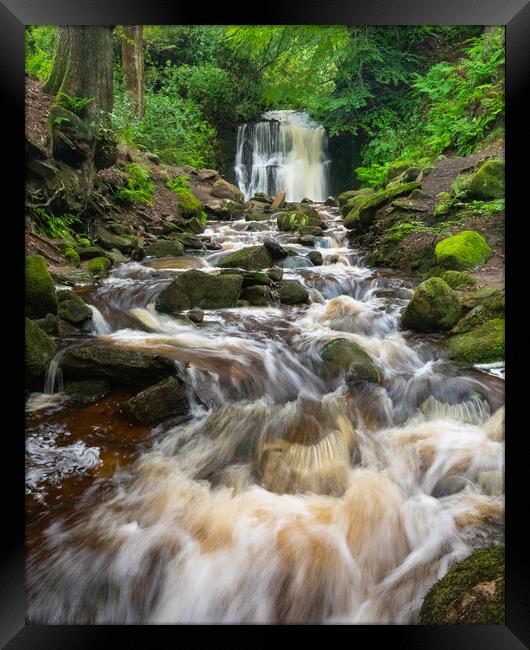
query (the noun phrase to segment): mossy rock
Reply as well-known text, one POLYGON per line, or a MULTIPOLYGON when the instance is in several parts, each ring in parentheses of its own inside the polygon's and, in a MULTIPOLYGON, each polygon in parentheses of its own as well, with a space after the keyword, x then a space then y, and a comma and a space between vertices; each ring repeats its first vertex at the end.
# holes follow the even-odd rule
POLYGON ((70 286, 93 284, 93 277, 88 271, 84 271, 80 269, 72 269, 67 271, 62 272, 54 273, 54 277, 58 283, 63 284, 70 286))
POLYGON ((191 270, 179 274, 172 283, 160 293, 156 302, 156 309, 162 312, 177 315, 194 307, 198 307, 202 309, 218 309, 235 307, 242 286, 243 276, 239 274, 214 275, 196 270, 191 270))
POLYGON ((505 570, 504 547, 491 547, 477 550, 464 560, 453 566, 445 576, 431 587, 422 605, 419 620, 420 624, 429 625, 479 624, 486 625, 490 624, 505 625, 505 570))
POLYGON ((313 267, 313 263, 309 257, 298 255, 290 255, 285 259, 280 262, 282 268, 287 269, 308 268, 313 267))
POLYGON ((282 304, 292 305, 309 303, 309 293, 305 287, 297 280, 282 280, 279 289, 279 297, 282 304))
POLYGON ((453 360, 472 363, 490 363, 504 360, 505 340, 505 323, 504 318, 499 317, 488 320, 464 333, 457 334, 448 338, 447 345, 450 356, 453 360))
POLYGON ((185 218, 199 218, 202 210, 201 203, 192 193, 191 191, 176 194, 176 200, 180 214, 185 218))
POLYGON ((204 244, 200 238, 195 235, 191 233, 176 233, 171 236, 173 241, 180 242, 185 249, 192 250, 200 250, 204 249, 204 244))
POLYGON ((58 306, 58 314, 62 319, 75 326, 78 326, 82 324, 86 321, 92 318, 92 312, 87 305, 78 294, 70 290, 62 290, 57 292, 58 306))
POLYGON ((441 278, 434 277, 426 280, 417 286, 411 299, 405 308, 402 317, 402 323, 404 327, 421 331, 432 331, 448 329, 454 325, 460 316, 462 309, 458 294, 441 278))
POLYGON ((179 415, 186 415, 189 411, 189 403, 184 390, 180 381, 173 377, 169 377, 143 391, 134 397, 128 400, 124 408, 124 412, 131 420, 143 424, 151 424, 172 416, 179 415))
POLYGON ((469 198, 480 200, 487 200, 503 198, 505 191, 505 166, 503 160, 488 160, 467 180, 465 189, 469 198))
POLYGON ((320 355, 326 366, 330 370, 335 373, 347 371, 349 379, 355 381, 364 381, 376 383, 379 381, 379 372, 371 357, 364 349, 354 342, 344 338, 335 338, 325 344, 321 350, 320 355))
POLYGON ((145 256, 159 258, 182 256, 184 250, 184 246, 182 242, 178 240, 160 240, 149 245, 144 249, 145 256))
POLYGON ((261 284, 259 285, 254 285, 244 288, 241 294, 241 299, 246 301, 253 306, 265 306, 269 305, 272 299, 271 290, 266 286, 261 284))
POLYGON ((279 215, 277 218, 277 226, 280 231, 289 232, 299 231, 302 229, 319 227, 322 228, 323 222, 317 212, 312 208, 313 213, 306 213, 300 210, 292 210, 279 215))
POLYGON ((54 336, 65 337, 74 335, 79 332, 75 327, 57 315, 47 314, 45 318, 34 321, 45 333, 54 336))
POLYGON ((338 196, 338 203, 341 208, 348 203, 349 200, 357 196, 362 195, 367 195, 372 193, 375 191, 371 188, 360 188, 362 189, 345 191, 338 196))
POLYGON ((57 351, 57 345, 35 322, 26 317, 25 320, 25 378, 27 386, 33 386, 43 378, 46 367, 57 351))
POLYGON ((77 267, 80 265, 80 257, 76 250, 72 247, 69 247, 64 250, 63 254, 69 263, 77 267))
POLYGON ((441 241, 435 246, 435 256, 437 264, 447 269, 458 270, 473 268, 485 262, 492 255, 492 250, 481 235, 477 232, 473 231, 462 231, 454 235, 441 241))
POLYGON ((91 275, 96 278, 106 277, 111 266, 111 261, 106 257, 96 257, 89 260, 88 265, 88 269, 91 275))
POLYGON ((465 293, 462 299, 462 303, 467 309, 471 309, 479 305, 483 305, 492 311, 504 311, 505 299, 505 294, 504 287, 485 286, 470 292, 465 293))
POLYGON ((243 287, 259 285, 263 285, 267 286, 271 285, 272 281, 268 273, 261 271, 249 271, 243 273, 243 287))
POLYGON ((272 257, 268 249, 264 246, 253 246, 244 248, 229 254, 221 258, 218 262, 219 268, 240 268, 248 270, 261 270, 271 267, 273 263, 272 257))
POLYGON ((472 286, 476 284, 475 278, 467 272, 450 270, 446 270, 441 267, 436 267, 427 272, 427 277, 439 277, 445 281, 451 288, 457 290, 472 286))
POLYGON ((311 262, 314 266, 320 266, 324 263, 324 259, 321 252, 316 250, 314 251, 310 251, 307 256, 307 257, 311 262))
MULTIPOLYGON (((123 253, 131 253, 138 247, 138 240, 136 236, 124 234, 122 235, 111 232, 112 224, 106 227, 101 224, 97 224, 95 232, 95 236, 101 243, 103 247, 109 250, 116 248, 123 253)), ((114 225, 114 229, 116 229, 116 225, 114 225)))
POLYGON ((203 207, 206 213, 218 219, 225 220, 232 220, 242 217, 244 210, 244 206, 241 202, 228 199, 212 199, 204 203, 203 207))
POLYGON ((111 385, 108 381, 93 379, 94 380, 71 381, 64 382, 64 393, 76 403, 86 405, 95 403, 99 401, 111 392, 111 385))
POLYGON ((243 204, 244 196, 239 188, 234 185, 223 179, 218 179, 213 185, 211 191, 212 196, 219 198, 226 199, 243 204))
POLYGON ((345 217, 342 224, 349 229, 355 229, 361 231, 367 230, 374 220, 377 209, 387 202, 402 195, 407 194, 421 186, 416 182, 410 182, 379 190, 367 195, 361 195, 353 198, 348 204, 350 210, 345 217))
POLYGON ((25 312, 27 317, 35 319, 44 317, 48 313, 57 314, 57 301, 54 283, 52 278, 47 269, 44 257, 38 255, 36 256, 27 256, 25 262, 25 312))
POLYGON ((89 260, 96 257, 107 257, 111 260, 111 252, 107 251, 99 246, 87 246, 85 247, 81 246, 77 246, 76 250, 81 260, 89 260))

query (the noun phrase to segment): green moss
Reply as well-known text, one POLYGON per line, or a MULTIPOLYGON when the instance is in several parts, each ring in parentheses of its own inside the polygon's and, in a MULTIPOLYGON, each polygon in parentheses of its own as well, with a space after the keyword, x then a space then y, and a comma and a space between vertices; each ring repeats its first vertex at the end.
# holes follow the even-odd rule
POLYGON ((494 624, 503 625, 505 621, 505 610, 504 547, 492 547, 477 550, 466 559, 452 567, 448 573, 429 590, 421 609, 419 623, 427 625, 468 624, 494 624))
POLYGON ((159 258, 181 256, 184 250, 184 246, 179 240, 172 240, 170 241, 162 240, 157 242, 153 243, 146 247, 145 254, 148 257, 152 257, 159 258))
POLYGON ((305 287, 297 280, 282 280, 280 286, 278 294, 281 303, 290 305, 303 304, 309 303, 309 293, 305 287))
POLYGON ((367 228, 373 220, 376 210, 386 202, 401 195, 409 193, 413 190, 419 188, 420 184, 416 182, 410 182, 401 184, 374 192, 366 195, 360 195, 355 197, 348 202, 348 207, 351 208, 345 217, 343 223, 346 228, 367 228))
POLYGON ((334 372, 349 371, 350 378, 360 381, 379 382, 379 373, 370 355, 362 348, 354 342, 344 338, 336 338, 326 343, 321 350, 321 357, 328 368, 334 372))
POLYGON ((475 267, 481 264, 489 258, 492 253, 491 249, 482 236, 478 233, 474 231, 463 231, 459 233, 441 241, 436 245, 435 252, 436 261, 441 266, 447 269, 461 270, 475 267))
POLYGON ((458 295, 442 278, 433 277, 424 281, 416 288, 412 297, 405 309, 402 316, 403 327, 424 331, 433 331, 447 329, 454 325, 459 318, 462 308, 458 295))
POLYGON ((289 211, 282 214, 278 215, 277 220, 278 229, 285 232, 292 232, 299 231, 306 228, 322 227, 322 221, 319 215, 311 206, 307 206, 307 212, 300 210, 289 211))
POLYGON ((476 363, 489 363, 504 360, 505 336, 505 327, 504 318, 494 318, 477 326, 465 333, 457 334, 448 339, 447 346, 452 359, 465 362, 476 363))
POLYGON ((97 277, 106 277, 111 266, 110 260, 106 257, 96 257, 89 260, 88 265, 88 269, 92 276, 97 277))
POLYGON ((78 294, 70 290, 62 290, 57 293, 58 303, 58 315, 64 320, 73 325, 77 326, 88 320, 92 317, 92 313, 90 309, 78 294))
POLYGON ((273 266, 273 261, 271 255, 265 246, 256 246, 252 247, 247 247, 224 256, 218 263, 219 268, 240 268, 248 270, 261 270, 273 266))
POLYGON ((503 160, 489 160, 484 163, 477 172, 470 176, 466 184, 467 193, 469 197, 481 200, 499 199, 504 197, 505 187, 505 166, 503 160))
POLYGON ((27 256, 25 263, 25 314, 30 318, 42 318, 48 313, 57 314, 57 299, 53 280, 47 269, 44 257, 38 256, 27 256))
POLYGON ((47 365, 57 351, 57 347, 54 341, 33 321, 26 317, 25 320, 25 375, 26 383, 30 386, 35 384, 42 379, 47 365))
POLYGON ((167 187, 175 194, 181 215, 185 218, 200 217, 201 215, 201 203, 193 194, 189 186, 189 177, 186 175, 180 175, 171 180, 167 183, 167 187))
POLYGON ((76 250, 70 247, 65 249, 64 253, 63 253, 65 257, 71 264, 75 266, 79 266, 80 262, 80 257, 76 250))
POLYGON ((93 380, 71 381, 64 382, 64 391, 75 403, 84 404, 91 404, 97 402, 111 392, 111 386, 109 382, 105 380, 91 379, 93 380))
POLYGON ((214 275, 192 269, 178 275, 169 286, 159 294, 156 304, 156 309, 162 312, 177 315, 196 306, 202 309, 217 309, 234 307, 239 296, 243 280, 242 274, 232 274, 214 275))
POLYGON ((246 301, 253 306, 267 306, 271 301, 272 296, 269 288, 262 284, 254 285, 244 288, 240 298, 246 301))
POLYGON ((457 290, 466 287, 474 285, 477 282, 473 276, 466 272, 450 270, 446 270, 441 267, 434 267, 427 273, 427 277, 439 277, 443 280, 453 289, 457 290))

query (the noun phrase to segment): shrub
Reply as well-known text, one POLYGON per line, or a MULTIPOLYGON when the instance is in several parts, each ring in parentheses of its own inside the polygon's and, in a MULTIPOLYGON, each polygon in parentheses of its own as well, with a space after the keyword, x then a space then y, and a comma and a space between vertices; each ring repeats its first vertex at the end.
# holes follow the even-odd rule
POLYGON ((154 182, 151 180, 148 168, 137 163, 132 163, 125 166, 125 172, 127 176, 127 186, 119 189, 116 193, 116 199, 128 203, 142 203, 151 205, 155 186, 154 182))

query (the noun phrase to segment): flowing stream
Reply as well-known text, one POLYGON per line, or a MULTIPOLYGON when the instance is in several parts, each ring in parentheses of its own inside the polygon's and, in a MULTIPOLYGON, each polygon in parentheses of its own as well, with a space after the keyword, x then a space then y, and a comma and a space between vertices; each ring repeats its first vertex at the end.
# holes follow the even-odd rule
POLYGON ((314 201, 324 201, 328 195, 328 179, 327 136, 324 127, 311 121, 304 111, 283 110, 270 112, 263 114, 264 121, 238 126, 235 168, 237 182, 246 199, 250 199, 257 191, 272 197, 279 191, 286 191, 286 201, 300 201, 306 197, 314 201))
POLYGON ((285 246, 307 254, 294 235, 277 232, 274 215, 263 232, 250 231, 248 221, 210 222, 204 235, 218 239, 224 250, 177 258, 120 264, 103 283, 82 293, 94 310, 95 336, 134 348, 154 350, 177 361, 190 387, 191 417, 183 422, 166 422, 152 429, 127 426, 116 414, 120 395, 84 409, 34 395, 29 416, 28 497, 38 501, 28 563, 28 611, 31 622, 70 623, 294 622, 415 623, 427 589, 455 563, 476 548, 503 541, 503 381, 483 369, 457 368, 442 357, 436 336, 422 337, 400 330, 399 313, 411 295, 413 282, 396 274, 371 270, 347 244, 338 209, 316 206, 330 226, 316 247, 324 257, 323 266, 285 269, 284 278, 296 278, 310 289, 311 305, 299 307, 275 306, 206 311, 204 324, 197 326, 154 311, 154 300, 175 274, 192 267, 213 274, 221 254, 274 237, 285 246), (318 353, 324 343, 339 336, 356 342, 372 355, 381 375, 381 385, 347 386, 344 376, 329 377, 318 353))

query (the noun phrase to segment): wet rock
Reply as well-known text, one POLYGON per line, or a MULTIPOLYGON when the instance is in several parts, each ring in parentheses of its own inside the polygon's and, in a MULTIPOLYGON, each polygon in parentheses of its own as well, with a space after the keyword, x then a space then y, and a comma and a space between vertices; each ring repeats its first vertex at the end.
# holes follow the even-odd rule
POLYGON ((338 201, 335 197, 331 196, 328 196, 328 197, 324 203, 326 206, 333 207, 338 207, 339 205, 338 201))
POLYGON ((270 198, 263 193, 262 192, 258 192, 254 194, 254 196, 250 199, 253 201, 264 203, 270 205, 272 202, 270 198))
POLYGON ((281 303, 292 305, 296 304, 309 303, 309 293, 305 287, 297 280, 282 280, 280 286, 278 294, 281 303))
POLYGON ((117 249, 110 249, 112 250, 108 251, 108 255, 110 258, 112 263, 115 264, 125 262, 129 259, 124 255, 117 249))
POLYGON ((193 323, 198 324, 202 323, 204 319, 204 311, 198 307, 194 307, 187 312, 187 316, 193 323))
POLYGON ((207 169, 203 169, 198 172, 198 177, 200 181, 205 182, 203 181, 208 181, 212 182, 218 179, 219 177, 219 173, 215 170, 207 169))
POLYGON ((433 585, 427 594, 421 608, 419 622, 425 625, 455 625, 494 624, 503 625, 505 621, 505 572, 504 547, 491 547, 477 550, 464 560, 454 565, 444 577, 433 585))
POLYGON ((196 235, 200 234, 204 232, 205 228, 199 218, 195 217, 189 219, 183 223, 178 226, 180 230, 184 229, 187 230, 196 235))
POLYGON ((306 227, 300 228, 298 232, 299 232, 301 236, 323 237, 324 233, 324 232, 322 228, 317 226, 313 226, 311 227, 306 227))
POLYGON ((280 260, 285 259, 288 255, 287 250, 280 245, 277 241, 271 238, 265 238, 263 243, 273 260, 280 260))
POLYGON ((47 314, 45 318, 34 321, 47 335, 63 337, 73 335, 79 332, 75 327, 58 316, 57 315, 47 314))
POLYGON ((150 424, 175 415, 186 415, 189 411, 189 403, 181 383, 173 377, 169 377, 155 385, 148 388, 132 398, 128 400, 124 408, 125 415, 134 421, 143 424, 150 424))
MULTIPOLYGON (((338 198, 338 202, 341 209, 347 205, 349 201, 355 197, 363 195, 368 195, 374 193, 374 190, 370 188, 360 188, 362 189, 346 191, 340 194, 338 198)), ((349 210, 348 208, 343 214, 345 216, 349 210)))
POLYGON ((310 251, 307 256, 314 266, 319 266, 323 264, 323 257, 321 252, 316 250, 314 251, 310 251))
POLYGON ((261 232, 269 230, 269 226, 268 225, 264 223, 254 222, 250 222, 247 227, 247 232, 261 232))
MULTIPOLYGON (((490 363, 504 360, 505 350, 505 323, 504 318, 498 317, 486 321, 469 330, 464 333, 460 333, 450 337, 446 343, 450 356, 453 360, 470 363, 490 363)), ((474 313, 474 317, 481 321, 483 315, 474 313)))
POLYGON ((492 255, 492 250, 481 235, 477 232, 473 231, 462 231, 437 243, 435 250, 435 256, 437 264, 447 269, 458 270, 462 270, 475 267, 486 261, 492 255))
POLYGON ((89 272, 80 270, 76 270, 72 269, 64 272, 56 272, 52 275, 58 283, 70 286, 93 284, 93 277, 89 272))
POLYGON ((335 373, 345 371, 349 382, 363 381, 375 383, 379 382, 379 373, 377 368, 371 357, 364 349, 354 342, 344 338, 335 338, 325 344, 321 350, 320 355, 326 366, 330 370, 335 373))
POLYGON ((282 280, 283 276, 283 269, 279 267, 275 266, 267 270, 267 274, 272 281, 276 283, 280 282, 282 280))
POLYGON ((280 263, 284 269, 291 269, 312 267, 314 265, 309 258, 303 256, 297 255, 288 256, 288 257, 280 263))
POLYGON ((82 380, 95 378, 108 380, 112 385, 131 385, 148 386, 176 373, 175 364, 172 360, 151 352, 118 346, 110 343, 97 342, 68 348, 65 352, 60 363, 65 379, 82 380))
POLYGON ((54 341, 33 321, 26 317, 25 320, 25 378, 27 386, 32 386, 43 379, 46 367, 57 351, 57 347, 54 341))
POLYGON ((268 306, 272 299, 271 290, 266 286, 261 284, 259 285, 252 285, 244 288, 241 294, 241 299, 245 301, 250 305, 255 306, 268 306))
POLYGON ((76 403, 86 405, 96 403, 111 392, 111 386, 109 382, 105 380, 85 380, 83 381, 68 381, 64 383, 64 392, 76 403))
POLYGON ((437 267, 429 272, 429 277, 439 277, 445 281, 450 287, 456 290, 465 288, 474 285, 476 282, 475 278, 467 272, 456 271, 452 270, 445 270, 441 267, 437 267))
POLYGON ((213 241, 209 241, 211 242, 206 242, 205 246, 207 250, 213 251, 222 250, 222 246, 220 243, 213 241))
POLYGON ((271 284, 271 279, 267 273, 263 272, 247 272, 243 274, 243 287, 255 285, 263 285, 267 286, 271 284))
POLYGON ((402 195, 408 194, 413 190, 419 188, 419 183, 415 182, 408 182, 385 188, 368 194, 356 195, 347 202, 343 208, 343 215, 346 208, 350 208, 343 220, 343 224, 346 228, 355 230, 361 232, 365 232, 370 226, 374 220, 376 212, 381 206, 395 198, 402 195))
POLYGON ((273 259, 267 246, 253 246, 244 248, 229 254, 221 258, 218 262, 219 268, 240 268, 250 270, 259 270, 268 268, 273 264, 273 259))
POLYGON ((35 319, 44 317, 47 313, 56 314, 58 308, 54 283, 52 278, 47 269, 44 257, 39 255, 35 256, 27 256, 25 262, 25 312, 27 317, 35 319))
POLYGON ((338 262, 339 258, 340 257, 336 254, 331 254, 333 255, 327 255, 326 258, 326 263, 331 264, 335 264, 338 262))
POLYGON ((258 222, 267 221, 271 218, 271 213, 262 209, 250 209, 245 214, 245 221, 256 221, 258 222))
POLYGON ((277 220, 278 229, 285 232, 294 232, 304 228, 318 227, 322 229, 325 224, 319 214, 312 208, 309 205, 310 210, 292 210, 278 215, 277 220))
POLYGON ((90 309, 78 294, 70 290, 62 290, 57 292, 58 306, 58 316, 74 326, 78 326, 82 324, 86 321, 92 318, 92 312, 90 309))
POLYGON ((460 317, 462 307, 457 293, 441 278, 434 277, 426 280, 416 287, 413 296, 405 308, 402 317, 402 323, 404 327, 421 331, 432 331, 448 329, 454 325, 460 317))
POLYGON ((237 274, 214 275, 196 270, 191 270, 179 274, 171 284, 159 294, 156 304, 156 309, 162 312, 177 315, 194 307, 198 307, 202 309, 217 309, 234 307, 238 298, 243 279, 241 275, 237 274))
POLYGON ((88 265, 88 269, 91 275, 95 278, 103 278, 107 276, 111 265, 111 261, 106 257, 96 257, 89 260, 88 265))
POLYGON ((315 240, 314 236, 310 235, 302 235, 296 240, 299 244, 303 246, 310 247, 314 246, 315 242, 315 240))
POLYGON ((201 250, 205 247, 201 239, 195 235, 191 233, 180 233, 172 235, 172 240, 176 241, 181 243, 184 248, 190 250, 201 250))
POLYGON ((468 180, 465 187, 468 197, 472 199, 483 200, 490 200, 503 198, 505 191, 505 166, 503 160, 488 160, 468 180))
POLYGON ((85 247, 79 246, 75 248, 78 253, 81 260, 89 260, 96 257, 107 257, 112 260, 111 252, 107 251, 101 247, 97 246, 89 246, 85 247))
POLYGON ((160 240, 147 246, 144 250, 145 256, 159 258, 182 256, 184 250, 184 246, 182 242, 178 240, 160 240))
POLYGON ((273 198, 271 205, 271 210, 274 210, 281 209, 285 206, 286 198, 286 194, 287 193, 279 191, 281 192, 277 192, 273 198))
POLYGON ((234 185, 223 179, 218 179, 213 185, 211 191, 212 196, 219 198, 229 199, 229 200, 240 203, 243 203, 244 199, 244 196, 240 190, 234 185))
POLYGON ((244 210, 244 205, 240 202, 234 201, 227 199, 211 199, 203 204, 203 207, 206 213, 220 220, 231 220, 241 218, 244 210))
POLYGON ((301 202, 302 203, 308 204, 312 204, 313 202, 313 200, 306 197, 304 197, 301 202))
POLYGON ((112 233, 110 227, 105 227, 100 223, 96 225, 95 234, 95 238, 100 241, 102 246, 108 250, 115 248, 119 250, 123 253, 131 253, 138 245, 137 238, 131 235, 120 235, 112 233))

